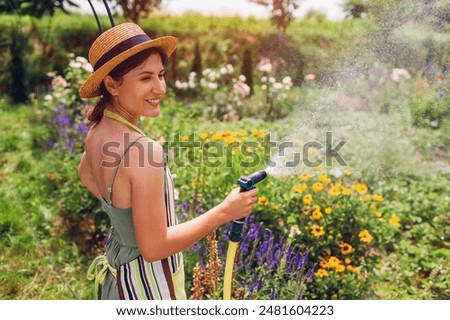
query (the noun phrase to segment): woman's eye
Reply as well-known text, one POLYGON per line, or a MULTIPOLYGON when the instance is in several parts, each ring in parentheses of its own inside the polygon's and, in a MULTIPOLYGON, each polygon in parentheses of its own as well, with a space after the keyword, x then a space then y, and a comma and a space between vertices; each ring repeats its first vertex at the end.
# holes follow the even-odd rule
POLYGON ((159 77, 160 79, 164 78, 165 74, 160 74, 159 77))
POLYGON ((150 77, 145 77, 141 79, 141 80, 145 81, 150 79, 150 77))

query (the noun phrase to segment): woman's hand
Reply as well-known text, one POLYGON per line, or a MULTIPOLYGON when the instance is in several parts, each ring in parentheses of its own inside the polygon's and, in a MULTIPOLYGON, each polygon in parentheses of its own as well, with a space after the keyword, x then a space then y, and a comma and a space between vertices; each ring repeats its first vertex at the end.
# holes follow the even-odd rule
POLYGON ((253 189, 245 192, 240 192, 240 186, 231 191, 225 199, 219 206, 221 207, 221 211, 225 214, 228 221, 235 220, 248 216, 251 212, 257 200, 257 189, 253 189))

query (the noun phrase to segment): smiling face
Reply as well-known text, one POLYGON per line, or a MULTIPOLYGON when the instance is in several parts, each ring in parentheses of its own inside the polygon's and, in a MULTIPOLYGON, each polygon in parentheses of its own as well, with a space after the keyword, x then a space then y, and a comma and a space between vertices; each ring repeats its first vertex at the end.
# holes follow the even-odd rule
POLYGON ((141 116, 154 118, 159 116, 160 112, 160 102, 166 93, 166 85, 164 77, 164 67, 160 54, 153 53, 140 65, 129 72, 122 77, 121 81, 113 81, 112 86, 107 85, 108 89, 113 97, 113 105, 126 113, 131 120, 136 120, 141 116))

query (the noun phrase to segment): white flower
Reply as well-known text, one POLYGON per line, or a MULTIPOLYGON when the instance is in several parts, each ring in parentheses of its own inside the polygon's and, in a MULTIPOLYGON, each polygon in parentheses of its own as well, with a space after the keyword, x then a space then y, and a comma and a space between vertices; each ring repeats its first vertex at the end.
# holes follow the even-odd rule
POLYGON ((290 232, 288 236, 289 238, 293 238, 298 235, 302 234, 301 233, 297 225, 292 225, 290 228, 290 232))
POLYGON ((93 72, 93 68, 91 64, 90 63, 86 63, 84 64, 83 65, 83 69, 88 72, 91 73, 93 72))
POLYGON ((191 80, 189 80, 188 83, 189 88, 195 88, 196 86, 195 82, 191 80))
POLYGON ((395 82, 399 82, 403 79, 400 78, 404 77, 406 79, 410 79, 411 77, 410 73, 406 69, 394 68, 391 73, 391 79, 395 82))
POLYGON ((267 85, 263 85, 262 84, 261 89, 265 91, 266 89, 267 91, 267 85))
POLYGON ((220 69, 220 74, 224 75, 228 73, 228 72, 227 68, 223 67, 220 69))
POLYGON ((243 75, 239 75, 238 79, 240 80, 238 81, 245 82, 246 82, 246 77, 243 75))
POLYGON ((271 64, 269 59, 263 59, 258 63, 257 67, 257 71, 258 70, 262 72, 271 73, 272 71, 272 64, 271 64))
POLYGON ((274 77, 269 77, 269 82, 271 83, 275 83, 276 81, 274 77))
POLYGON ((273 84, 273 88, 279 90, 283 88, 283 84, 281 83, 276 82, 274 83, 273 84))
POLYGON ((202 75, 205 76, 209 74, 212 70, 210 68, 206 68, 208 69, 203 70, 202 75))
POLYGON ((196 73, 195 72, 191 72, 189 75, 189 79, 192 80, 196 78, 196 73))
POLYGON ((44 97, 45 102, 46 101, 49 102, 53 100, 53 99, 52 95, 48 94, 44 97))
POLYGON ((178 80, 176 80, 175 85, 177 89, 182 90, 186 90, 188 88, 188 84, 186 82, 182 82, 178 80))
POLYGON ((250 87, 246 84, 242 82, 237 82, 233 87, 233 89, 234 93, 244 98, 250 94, 250 87))
POLYGON ((265 82, 269 79, 265 76, 263 76, 261 79, 262 82, 265 82))
POLYGON ((216 83, 211 83, 213 82, 209 83, 208 84, 208 88, 214 90, 218 88, 218 84, 216 83))
POLYGON ((343 175, 343 171, 339 168, 333 168, 330 172, 330 174, 336 177, 337 178, 341 177, 343 175))
POLYGON ((314 80, 316 77, 316 75, 314 74, 308 74, 305 76, 305 80, 310 81, 314 80))
POLYGON ((73 61, 72 60, 69 64, 70 67, 74 69, 80 69, 82 66, 83 65, 79 62, 73 61))
POLYGON ((234 68, 231 64, 228 64, 227 63, 226 68, 228 72, 228 74, 233 74, 234 72, 234 68))
POLYGON ((83 64, 88 63, 88 60, 86 58, 79 56, 78 55, 75 59, 75 61, 80 63, 83 64))
POLYGON ((290 76, 287 76, 282 79, 282 83, 286 85, 287 86, 292 86, 292 80, 290 76))

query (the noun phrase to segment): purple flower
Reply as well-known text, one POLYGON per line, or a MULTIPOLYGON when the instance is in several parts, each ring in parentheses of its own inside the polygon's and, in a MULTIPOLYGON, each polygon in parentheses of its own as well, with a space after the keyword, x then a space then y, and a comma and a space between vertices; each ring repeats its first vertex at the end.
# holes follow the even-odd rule
POLYGON ((269 300, 275 300, 276 296, 276 290, 274 285, 272 285, 272 289, 269 297, 269 300))
POLYGON ((258 279, 257 284, 257 291, 260 291, 262 288, 262 276, 258 279))
POLYGON ((69 152, 74 153, 74 148, 73 143, 71 139, 68 139, 66 142, 66 147, 71 151, 69 152))

